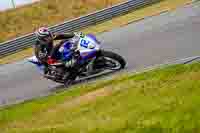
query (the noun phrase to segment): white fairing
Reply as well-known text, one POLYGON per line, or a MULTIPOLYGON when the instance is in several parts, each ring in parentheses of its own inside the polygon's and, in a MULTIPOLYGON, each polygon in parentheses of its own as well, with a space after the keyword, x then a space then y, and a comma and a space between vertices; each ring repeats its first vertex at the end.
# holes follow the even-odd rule
POLYGON ((96 51, 100 50, 100 46, 96 41, 91 38, 87 36, 85 36, 85 37, 80 39, 78 45, 78 51, 79 49, 80 53, 84 53, 94 51, 95 50, 96 51), (85 41, 86 45, 84 47, 83 45, 85 41))

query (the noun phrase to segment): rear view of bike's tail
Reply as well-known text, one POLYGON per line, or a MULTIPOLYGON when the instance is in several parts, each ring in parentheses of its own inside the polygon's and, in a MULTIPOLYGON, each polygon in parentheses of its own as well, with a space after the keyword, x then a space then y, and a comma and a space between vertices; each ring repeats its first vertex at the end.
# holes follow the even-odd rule
POLYGON ((36 56, 33 56, 27 59, 28 61, 29 62, 33 64, 37 67, 41 74, 43 74, 44 69, 44 65, 41 63, 39 61, 36 56))

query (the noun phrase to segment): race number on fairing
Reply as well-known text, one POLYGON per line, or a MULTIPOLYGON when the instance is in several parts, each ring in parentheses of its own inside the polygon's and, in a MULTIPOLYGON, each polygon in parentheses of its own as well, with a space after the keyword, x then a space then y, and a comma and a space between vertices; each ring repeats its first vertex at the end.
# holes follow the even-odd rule
POLYGON ((90 41, 89 40, 81 39, 80 45, 83 47, 88 48, 88 46, 90 43, 90 41))

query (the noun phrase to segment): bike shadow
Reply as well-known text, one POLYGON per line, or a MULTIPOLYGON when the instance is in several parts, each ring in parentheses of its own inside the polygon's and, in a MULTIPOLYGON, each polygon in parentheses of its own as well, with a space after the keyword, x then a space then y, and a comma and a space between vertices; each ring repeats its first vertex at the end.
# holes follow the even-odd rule
POLYGON ((86 83, 94 81, 98 79, 101 79, 107 76, 109 76, 113 74, 121 72, 122 71, 110 71, 108 72, 99 74, 91 76, 86 78, 82 78, 77 80, 72 83, 72 85, 70 85, 67 87, 66 87, 62 84, 55 87, 50 90, 52 92, 58 92, 71 88, 69 89, 73 89, 73 86, 80 84, 86 83))

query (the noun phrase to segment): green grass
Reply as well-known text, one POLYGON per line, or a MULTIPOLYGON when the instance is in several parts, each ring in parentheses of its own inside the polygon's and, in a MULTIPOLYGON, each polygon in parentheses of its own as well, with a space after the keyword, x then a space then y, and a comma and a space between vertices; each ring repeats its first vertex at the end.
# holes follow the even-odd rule
POLYGON ((35 29, 41 26, 51 26, 64 21, 84 15, 104 8, 118 3, 124 1, 122 0, 42 0, 39 2, 37 2, 33 4, 22 7, 15 9, 9 10, 4 12, 0 12, 0 42, 2 42, 13 38, 18 37, 27 33, 33 32, 35 29))
POLYGON ((125 74, 117 76, 110 80, 106 81, 102 81, 74 87, 67 91, 58 93, 52 96, 1 109, 0 114, 0 128, 3 133, 10 133, 14 132, 25 133, 60 133, 64 132, 75 133, 79 132, 88 133, 114 133, 118 132, 129 133, 158 133, 162 132, 177 133, 183 133, 200 132, 200 114, 199 110, 200 102, 200 63, 193 63, 195 64, 170 66, 135 75, 133 74, 125 74))

